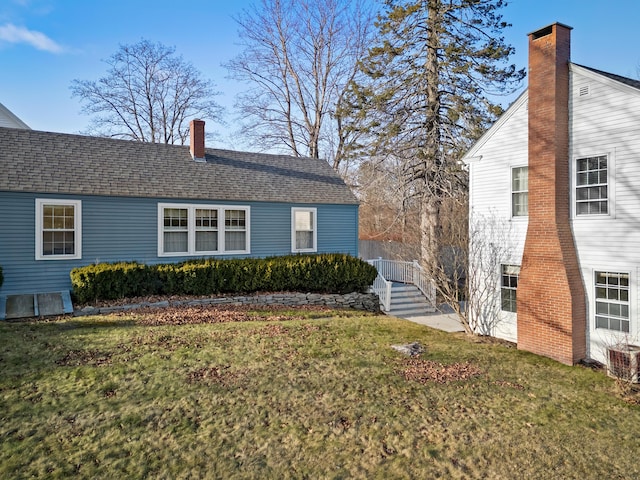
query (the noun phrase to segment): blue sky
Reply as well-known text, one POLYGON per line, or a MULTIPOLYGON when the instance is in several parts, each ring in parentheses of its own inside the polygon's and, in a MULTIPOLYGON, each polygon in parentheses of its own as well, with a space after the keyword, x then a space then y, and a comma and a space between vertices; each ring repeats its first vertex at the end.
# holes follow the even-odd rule
MULTIPOLYGON (((222 94, 216 100, 228 109, 228 131, 233 130, 233 98, 243 87, 226 79, 227 72, 221 65, 239 53, 237 30, 233 17, 256 0, 191 0, 187 2, 160 0, 0 0, 0 101, 31 127, 38 130, 73 133, 86 129, 89 118, 81 114, 79 100, 71 97, 69 87, 73 79, 96 80, 105 73, 107 66, 103 61, 116 51, 119 45, 134 43, 143 38, 176 47, 176 51, 200 70, 204 78, 213 80, 222 94)), ((640 0, 512 0, 503 11, 504 20, 514 25, 505 32, 506 39, 517 49, 513 61, 520 67, 527 67, 527 34, 556 21, 572 26, 572 60, 577 63, 638 79, 640 59, 640 0)), ((222 137, 211 146, 233 148, 233 143, 221 129, 222 137)), ((505 106, 515 97, 505 99, 505 106)))

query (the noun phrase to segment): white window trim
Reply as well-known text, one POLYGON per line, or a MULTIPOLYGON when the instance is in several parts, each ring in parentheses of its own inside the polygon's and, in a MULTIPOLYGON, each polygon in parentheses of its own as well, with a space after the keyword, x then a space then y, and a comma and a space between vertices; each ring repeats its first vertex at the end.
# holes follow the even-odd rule
POLYGON ((615 218, 615 159, 615 149, 613 148, 607 151, 602 150, 596 151, 591 150, 586 152, 580 151, 573 154, 572 158, 570 171, 571 201, 571 209, 572 219, 580 221, 587 220, 615 218), (577 169, 577 159, 599 156, 607 156, 607 205, 608 213, 604 214, 589 214, 577 215, 577 181, 576 177, 577 169))
MULTIPOLYGON (((520 221, 528 221, 528 215, 514 215, 513 206, 513 194, 515 193, 513 190, 513 173, 514 169, 526 167, 528 168, 528 164, 517 164, 515 165, 511 165, 509 171, 509 205, 510 219, 517 222, 520 221)), ((529 193, 529 189, 527 189, 527 194, 529 193)))
POLYGON ((35 256, 35 260, 70 260, 82 258, 82 247, 81 243, 82 237, 82 214, 81 210, 82 202, 79 200, 36 198, 35 233, 35 243, 36 247, 35 256), (74 243, 75 253, 72 255, 43 255, 42 228, 43 230, 43 207, 46 205, 74 205, 74 243))
POLYGON ((515 312, 508 310, 503 310, 502 299, 502 289, 507 288, 516 292, 516 300, 517 298, 517 288, 505 287, 502 285, 503 267, 517 267, 518 269, 517 278, 518 276, 518 283, 521 270, 521 263, 506 262, 498 264, 498 283, 499 307, 499 313, 502 315, 510 315, 517 316, 517 306, 515 312))
POLYGON ((177 203, 158 203, 157 235, 158 243, 158 257, 174 257, 222 255, 249 254, 251 250, 250 243, 250 206, 226 205, 194 204, 177 203), (164 208, 187 209, 188 217, 188 227, 187 231, 188 235, 188 252, 164 252, 164 208), (218 250, 214 251, 196 251, 196 236, 195 215, 196 209, 209 209, 218 211, 218 250), (230 231, 225 229, 225 210, 241 210, 245 211, 246 233, 246 250, 225 250, 225 232, 230 231))
POLYGON ((590 277, 590 287, 591 291, 589 294, 590 299, 589 304, 590 313, 589 318, 591 329, 594 335, 606 336, 610 339, 624 340, 628 342, 629 338, 637 339, 637 332, 633 329, 637 326, 634 318, 636 306, 636 281, 634 273, 631 269, 625 268, 621 268, 609 265, 601 268, 591 268, 589 273, 590 277), (629 276, 629 285, 628 289, 629 295, 628 305, 629 311, 629 332, 625 332, 604 328, 596 328, 596 304, 597 300, 596 295, 596 272, 608 272, 620 274, 625 274, 629 276))
POLYGON ((317 215, 317 208, 295 207, 291 207, 291 251, 294 253, 312 253, 317 252, 317 226, 318 222, 317 215), (313 248, 309 249, 296 249, 296 235, 295 216, 296 212, 311 212, 313 215, 313 248))

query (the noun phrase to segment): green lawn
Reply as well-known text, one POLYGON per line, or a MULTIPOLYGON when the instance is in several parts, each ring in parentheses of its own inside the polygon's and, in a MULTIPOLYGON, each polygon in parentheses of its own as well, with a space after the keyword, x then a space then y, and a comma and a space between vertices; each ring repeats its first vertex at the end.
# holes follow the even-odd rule
POLYGON ((640 478, 640 406, 622 398, 618 386, 602 373, 579 367, 568 367, 500 344, 480 342, 389 317, 340 312, 256 312, 200 311, 200 315, 151 313, 60 319, 52 322, 0 323, 0 478, 311 478, 480 478, 603 479, 640 478), (417 359, 407 359, 390 345, 418 341, 428 350, 417 359))

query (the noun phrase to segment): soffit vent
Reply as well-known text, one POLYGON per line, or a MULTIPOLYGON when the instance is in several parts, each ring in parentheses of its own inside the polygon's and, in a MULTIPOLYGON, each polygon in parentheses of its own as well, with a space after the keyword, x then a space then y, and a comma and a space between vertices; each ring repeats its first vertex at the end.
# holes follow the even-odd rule
POLYGON ((590 94, 590 85, 584 85, 579 88, 579 97, 583 97, 591 95, 590 94))

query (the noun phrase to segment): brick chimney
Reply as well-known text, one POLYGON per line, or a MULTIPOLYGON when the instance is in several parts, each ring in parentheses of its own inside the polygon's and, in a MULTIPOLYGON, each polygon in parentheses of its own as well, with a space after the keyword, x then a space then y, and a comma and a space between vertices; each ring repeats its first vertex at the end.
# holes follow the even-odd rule
POLYGON ((529 220, 517 292, 518 348, 549 357, 566 364, 574 364, 586 356, 586 300, 570 220, 569 137, 569 91, 570 27, 556 23, 529 34, 528 141, 529 220))
POLYGON ((205 123, 203 120, 195 119, 190 122, 190 152, 192 157, 195 161, 204 162, 205 160, 205 123))

